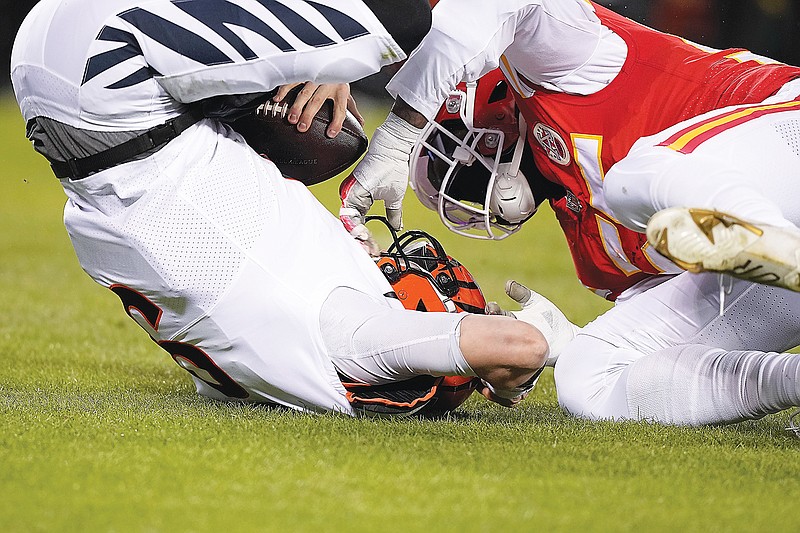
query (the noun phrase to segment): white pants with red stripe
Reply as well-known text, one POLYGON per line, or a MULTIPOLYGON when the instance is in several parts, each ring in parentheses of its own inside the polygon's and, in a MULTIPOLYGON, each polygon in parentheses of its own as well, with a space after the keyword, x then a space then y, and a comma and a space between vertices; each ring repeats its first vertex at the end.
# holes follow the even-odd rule
POLYGON ((784 227, 800 225, 800 106, 800 79, 786 84, 777 94, 759 104, 729 107, 713 111, 678 124, 660 133, 637 141, 626 157, 611 167, 604 180, 605 197, 616 219, 634 231, 643 231, 650 217, 656 212, 669 207, 691 207, 715 209, 749 221, 784 227))

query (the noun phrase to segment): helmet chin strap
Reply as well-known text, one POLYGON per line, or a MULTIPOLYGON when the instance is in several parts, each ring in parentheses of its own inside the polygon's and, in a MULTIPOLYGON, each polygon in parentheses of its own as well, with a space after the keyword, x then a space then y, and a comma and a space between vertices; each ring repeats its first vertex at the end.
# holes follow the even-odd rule
POLYGON ((461 109, 461 117, 464 123, 471 132, 474 128, 474 113, 476 97, 477 81, 466 82, 466 96, 464 100, 464 104, 461 109))
POLYGON ((522 114, 519 114, 518 120, 519 132, 519 136, 517 140, 511 162, 507 167, 504 167, 505 172, 502 172, 511 177, 515 177, 519 175, 520 167, 527 135, 526 136, 527 130, 526 122, 522 114))
MULTIPOLYGON (((504 226, 509 225, 518 227, 536 212, 536 206, 532 191, 525 175, 520 171, 521 161, 526 141, 526 124, 523 117, 519 115, 519 135, 517 139, 511 161, 498 164, 497 173, 490 183, 488 199, 488 210, 497 220, 487 222, 491 225, 501 220, 504 226)), ((489 230, 489 234, 493 235, 493 231, 489 230)))

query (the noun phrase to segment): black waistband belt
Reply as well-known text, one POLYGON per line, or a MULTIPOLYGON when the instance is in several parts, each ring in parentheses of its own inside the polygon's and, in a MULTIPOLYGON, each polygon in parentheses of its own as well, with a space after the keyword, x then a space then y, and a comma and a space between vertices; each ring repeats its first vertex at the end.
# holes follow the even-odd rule
POLYGON ((151 129, 123 143, 93 155, 81 158, 75 158, 62 162, 51 162, 51 167, 55 175, 60 179, 67 178, 75 180, 84 178, 91 174, 126 162, 137 156, 167 143, 201 119, 202 115, 199 110, 192 110, 151 129))

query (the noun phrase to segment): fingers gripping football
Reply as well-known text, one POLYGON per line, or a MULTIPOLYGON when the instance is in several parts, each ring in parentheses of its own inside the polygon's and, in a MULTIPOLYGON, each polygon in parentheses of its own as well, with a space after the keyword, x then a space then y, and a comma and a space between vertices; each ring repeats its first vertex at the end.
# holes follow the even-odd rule
POLYGON ((408 185, 409 163, 410 153, 422 129, 413 126, 393 113, 390 113, 385 122, 377 128, 372 138, 366 155, 354 170, 353 176, 360 187, 350 186, 343 196, 343 209, 348 210, 344 215, 352 218, 354 209, 361 218, 367 213, 375 200, 384 200, 387 218, 392 227, 398 230, 402 228, 402 202, 408 185))
POLYGON ((293 101, 289 98, 291 105, 288 110, 286 118, 289 123, 297 125, 298 131, 302 132, 307 131, 321 108, 329 101, 333 101, 332 114, 325 134, 330 138, 334 138, 340 131, 347 117, 347 111, 350 111, 359 124, 363 126, 363 118, 358 111, 350 92, 349 84, 317 84, 313 82, 301 83, 284 85, 279 87, 272 101, 281 102, 288 95, 294 92, 293 101))
MULTIPOLYGON (((309 186, 316 184, 338 175, 355 163, 367 149, 367 138, 357 118, 343 109, 344 122, 335 125, 337 109, 332 99, 324 99, 328 92, 322 91, 319 100, 305 100, 302 115, 310 114, 309 119, 297 115, 296 120, 306 120, 305 131, 299 131, 298 126, 288 120, 288 116, 296 112, 294 103, 303 100, 299 95, 306 86, 283 86, 278 91, 286 91, 278 102, 271 100, 265 102, 254 111, 236 120, 231 125, 257 153, 272 161, 285 177, 296 179, 309 186), (330 127, 339 133, 332 139, 330 127)), ((337 89, 343 86, 329 86, 337 89)), ((323 85, 316 89, 327 87, 323 85)))

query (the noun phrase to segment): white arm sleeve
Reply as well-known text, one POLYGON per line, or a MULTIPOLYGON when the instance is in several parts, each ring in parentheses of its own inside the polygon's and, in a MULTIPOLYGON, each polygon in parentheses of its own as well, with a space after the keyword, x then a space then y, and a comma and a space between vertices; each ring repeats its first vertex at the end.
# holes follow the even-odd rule
POLYGON ((224 2, 144 0, 42 0, 25 19, 17 35, 12 56, 12 79, 16 96, 26 120, 41 115, 78 128, 103 131, 138 130, 153 127, 183 112, 184 104, 216 96, 266 92, 291 82, 341 83, 354 81, 380 70, 382 66, 404 59, 405 54, 362 0, 283 0, 274 3, 261 0, 229 0, 224 2))
POLYGON ((325 1, 314 7, 308 2, 289 2, 290 9, 273 7, 257 2, 220 3, 212 14, 201 8, 191 8, 198 3, 167 3, 152 8, 153 14, 119 15, 143 37, 139 39, 146 61, 157 72, 156 79, 176 100, 186 103, 217 95, 263 92, 284 84, 312 80, 318 83, 340 83, 353 81, 377 72, 383 66, 402 59, 406 56, 369 9, 359 0, 325 1), (170 20, 178 20, 180 25, 168 27, 170 20), (198 18, 208 29, 198 25, 198 18))
POLYGON ((460 330, 458 326, 467 313, 422 312, 408 311, 399 306, 393 307, 366 294, 346 287, 339 287, 331 293, 321 309, 320 318, 320 330, 330 358, 337 369, 352 378, 365 383, 380 384, 412 378, 422 374, 475 376, 474 372, 466 361, 459 345, 460 330))
POLYGON ((471 81, 498 66, 500 57, 513 40, 515 30, 520 19, 528 10, 536 7, 530 3, 517 1, 489 2, 478 0, 449 1, 442 0, 433 11, 432 29, 387 86, 387 91, 395 98, 400 97, 427 118, 432 119, 447 96, 461 80, 471 81))

